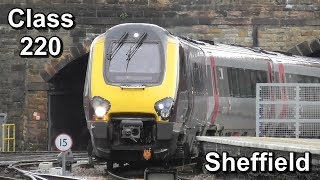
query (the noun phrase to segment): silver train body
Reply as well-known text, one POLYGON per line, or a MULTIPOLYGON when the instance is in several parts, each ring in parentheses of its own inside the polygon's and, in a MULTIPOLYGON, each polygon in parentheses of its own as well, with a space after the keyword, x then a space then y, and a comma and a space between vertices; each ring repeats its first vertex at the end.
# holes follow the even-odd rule
POLYGON ((184 38, 181 43, 185 52, 185 57, 198 62, 197 67, 191 67, 192 77, 193 81, 205 81, 211 85, 205 86, 203 90, 198 91, 192 88, 192 93, 195 94, 194 99, 194 104, 196 105, 193 109, 194 117, 206 119, 211 118, 211 122, 219 129, 224 128, 221 135, 232 136, 237 136, 246 135, 255 136, 256 104, 256 83, 320 83, 320 59, 307 57, 295 56, 278 52, 273 52, 267 51, 257 48, 251 48, 221 44, 207 43, 184 38), (205 107, 209 111, 202 111, 205 107), (207 112, 206 116, 202 112, 207 112))

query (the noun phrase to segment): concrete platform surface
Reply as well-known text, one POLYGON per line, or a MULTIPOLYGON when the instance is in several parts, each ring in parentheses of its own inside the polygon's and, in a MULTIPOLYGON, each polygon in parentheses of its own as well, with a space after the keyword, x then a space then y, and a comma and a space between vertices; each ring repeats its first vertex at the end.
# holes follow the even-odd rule
POLYGON ((235 137, 228 137, 218 136, 214 137, 210 136, 197 136, 197 140, 200 141, 210 142, 220 144, 224 144, 244 147, 248 147, 266 149, 272 150, 287 151, 301 153, 303 153, 307 151, 313 154, 317 154, 320 155, 320 139, 311 139, 289 138, 282 138, 260 137, 247 137, 243 136, 235 137))

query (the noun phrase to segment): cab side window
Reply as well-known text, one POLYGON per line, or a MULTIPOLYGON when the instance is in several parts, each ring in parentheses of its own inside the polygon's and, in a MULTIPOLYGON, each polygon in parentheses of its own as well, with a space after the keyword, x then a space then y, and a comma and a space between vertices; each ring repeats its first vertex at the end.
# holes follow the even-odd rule
POLYGON ((205 93, 205 83, 208 83, 204 81, 207 79, 206 74, 205 64, 203 64, 204 62, 202 61, 205 61, 199 58, 201 57, 196 57, 198 58, 194 58, 194 60, 191 65, 192 71, 192 78, 193 90, 196 94, 200 95, 204 95, 205 93))
POLYGON ((178 103, 176 111, 177 121, 178 122, 184 122, 187 116, 188 104, 188 96, 189 94, 188 89, 188 85, 190 85, 190 81, 188 79, 188 70, 187 68, 188 64, 187 64, 189 60, 185 53, 184 49, 180 45, 179 52, 180 61, 179 64, 179 71, 180 69, 179 76, 179 89, 177 98, 177 103, 178 103))

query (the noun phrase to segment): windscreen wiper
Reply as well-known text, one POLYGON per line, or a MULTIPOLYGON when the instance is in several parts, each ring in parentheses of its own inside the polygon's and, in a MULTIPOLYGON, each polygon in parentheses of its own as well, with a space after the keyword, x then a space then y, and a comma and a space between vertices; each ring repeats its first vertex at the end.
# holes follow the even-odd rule
POLYGON ((131 46, 128 52, 126 53, 127 57, 126 62, 127 60, 126 70, 127 72, 128 65, 130 61, 133 56, 137 51, 142 44, 142 43, 145 38, 147 34, 145 31, 140 37, 135 43, 135 44, 131 46))
POLYGON ((107 53, 107 60, 110 60, 111 61, 114 56, 122 46, 124 43, 123 43, 126 38, 127 38, 128 34, 128 32, 125 32, 117 42, 116 44, 112 49, 110 53, 107 53))

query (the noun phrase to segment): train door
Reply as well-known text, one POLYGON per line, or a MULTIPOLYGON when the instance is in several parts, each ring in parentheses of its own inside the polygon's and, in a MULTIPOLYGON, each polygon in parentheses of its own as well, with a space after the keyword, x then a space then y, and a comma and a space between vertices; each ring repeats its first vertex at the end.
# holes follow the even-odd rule
POLYGON ((206 85, 205 87, 207 76, 206 71, 205 60, 205 56, 203 52, 201 50, 194 48, 189 56, 189 66, 190 70, 191 91, 193 99, 193 105, 191 117, 191 121, 189 122, 188 127, 192 128, 193 133, 196 133, 199 129, 204 123, 206 119, 207 102, 206 89, 206 85))
MULTIPOLYGON (((179 86, 186 86, 185 87, 187 93, 179 93, 178 91, 178 96, 180 95, 187 94, 187 109, 184 115, 185 117, 184 119, 179 120, 179 116, 177 121, 183 121, 183 126, 187 127, 186 126, 190 123, 192 117, 193 109, 193 100, 192 87, 192 83, 191 79, 192 75, 190 67, 190 49, 189 45, 184 43, 185 42, 181 42, 180 56, 184 58, 180 59, 180 71, 184 69, 186 71, 184 72, 180 72, 179 86), (186 83, 183 85, 182 84, 182 83, 186 83), (185 80, 182 79, 185 78, 185 80), (181 76, 182 74, 182 78, 181 76)), ((182 89, 180 90, 179 88, 179 91, 183 91, 182 89)))
POLYGON ((177 105, 175 111, 175 122, 181 123, 181 124, 185 122, 187 120, 189 112, 190 112, 191 108, 189 108, 189 96, 188 85, 190 85, 189 81, 188 80, 188 75, 187 71, 188 71, 187 57, 185 56, 185 52, 182 46, 180 46, 179 49, 179 60, 180 58, 179 67, 179 82, 177 96, 177 105))
POLYGON ((182 41, 182 46, 184 51, 186 74, 186 79, 188 95, 188 110, 186 114, 186 120, 184 123, 185 132, 183 137, 184 147, 187 152, 186 153, 190 152, 194 155, 196 152, 194 147, 195 138, 196 134, 199 130, 201 126, 201 123, 205 117, 206 111, 206 106, 206 102, 200 102, 206 99, 201 95, 205 93, 205 88, 203 84, 204 80, 203 74, 200 74, 206 71, 205 69, 203 52, 193 46, 190 46, 190 44, 184 43, 182 41))
POLYGON ((192 100, 192 106, 191 111, 189 116, 189 120, 186 124, 188 129, 187 130, 188 137, 187 140, 190 150, 194 154, 198 153, 195 147, 195 140, 196 135, 200 135, 202 129, 206 119, 207 102, 206 89, 205 85, 207 77, 206 73, 205 58, 203 51, 195 47, 190 47, 188 54, 188 59, 189 77, 189 85, 190 83, 189 90, 190 97, 192 100))

